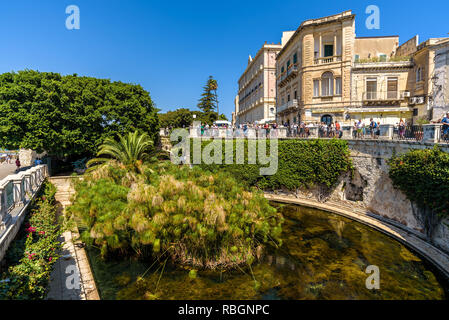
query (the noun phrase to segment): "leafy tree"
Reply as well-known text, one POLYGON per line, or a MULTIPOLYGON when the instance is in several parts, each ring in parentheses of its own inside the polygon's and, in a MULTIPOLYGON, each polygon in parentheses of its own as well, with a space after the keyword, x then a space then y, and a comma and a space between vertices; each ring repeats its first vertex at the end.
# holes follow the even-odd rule
POLYGON ((75 75, 62 76, 57 73, 27 70, 16 72, 0 74, 0 145, 8 149, 31 148, 39 152, 46 151, 51 155, 64 160, 70 160, 95 154, 98 147, 106 138, 133 131, 137 129, 148 133, 151 139, 156 139, 159 125, 157 110, 154 106, 149 94, 140 85, 128 84, 89 77, 79 77, 75 75))
POLYGON ((124 166, 135 169, 138 169, 142 163, 142 161, 149 160, 154 150, 154 143, 146 133, 141 134, 137 131, 124 136, 119 135, 118 141, 108 137, 100 147, 97 156, 108 156, 110 157, 97 158, 91 159, 87 164, 88 168, 93 166, 91 165, 108 162, 112 159, 114 159, 124 166))
POLYGON ((185 108, 181 108, 174 111, 168 111, 167 113, 163 114, 159 114, 159 116, 161 127, 167 128, 168 127, 178 128, 187 127, 191 125, 193 121, 193 116, 194 112, 193 112, 188 109, 185 108))

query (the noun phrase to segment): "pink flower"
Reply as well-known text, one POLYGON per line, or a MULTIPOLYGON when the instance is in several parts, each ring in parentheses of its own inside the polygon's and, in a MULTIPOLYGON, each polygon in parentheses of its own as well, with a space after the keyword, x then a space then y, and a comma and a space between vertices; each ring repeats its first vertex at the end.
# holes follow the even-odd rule
POLYGON ((52 257, 49 257, 49 262, 53 261, 52 260, 52 257))

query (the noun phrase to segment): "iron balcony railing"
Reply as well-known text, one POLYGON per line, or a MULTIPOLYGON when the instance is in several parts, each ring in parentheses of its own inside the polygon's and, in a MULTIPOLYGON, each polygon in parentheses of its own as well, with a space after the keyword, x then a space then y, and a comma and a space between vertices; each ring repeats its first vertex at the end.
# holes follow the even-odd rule
POLYGON ((399 100, 403 99, 400 94, 399 91, 395 90, 397 91, 365 91, 363 94, 363 101, 384 101, 395 100, 399 100))

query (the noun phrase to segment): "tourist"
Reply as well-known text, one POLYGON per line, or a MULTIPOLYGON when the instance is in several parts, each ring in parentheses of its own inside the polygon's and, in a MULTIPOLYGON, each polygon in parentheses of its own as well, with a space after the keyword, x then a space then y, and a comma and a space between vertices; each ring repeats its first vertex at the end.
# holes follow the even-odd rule
POLYGON ((341 139, 342 135, 341 127, 338 121, 335 121, 335 129, 336 135, 339 139, 340 137, 341 139))
POLYGON ((370 126, 370 132, 371 138, 374 138, 375 130, 377 126, 377 124, 373 119, 372 117, 370 120, 369 128, 370 126))
POLYGON ((358 138, 362 138, 363 131, 364 127, 364 125, 361 120, 360 118, 359 120, 356 124, 357 139, 358 138))
POLYGON ((17 158, 15 162, 17 169, 16 167, 16 172, 19 172, 21 165, 19 158, 17 158))
POLYGON ((443 124, 442 128, 443 136, 442 134, 443 141, 449 139, 449 112, 447 112, 445 117, 441 120, 442 125, 443 124))
POLYGON ((399 126, 399 139, 405 139, 405 131, 406 125, 403 119, 400 119, 399 126))

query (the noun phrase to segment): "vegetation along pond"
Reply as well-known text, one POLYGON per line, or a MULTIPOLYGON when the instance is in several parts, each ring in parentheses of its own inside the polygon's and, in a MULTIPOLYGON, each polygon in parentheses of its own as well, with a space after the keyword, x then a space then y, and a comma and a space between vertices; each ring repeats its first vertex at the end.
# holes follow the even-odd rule
POLYGON ((359 223, 337 215, 323 211, 299 206, 271 203, 284 215, 285 221, 283 225, 282 246, 278 248, 267 248, 261 260, 246 267, 220 273, 215 271, 198 271, 196 274, 180 268, 146 261, 129 260, 125 261, 101 260, 99 250, 93 247, 88 247, 88 254, 100 294, 102 299, 446 299, 448 295, 446 280, 429 264, 400 243, 381 233, 359 223), (367 290, 365 282, 369 275, 365 271, 368 265, 377 265, 380 271, 380 290, 367 290))

